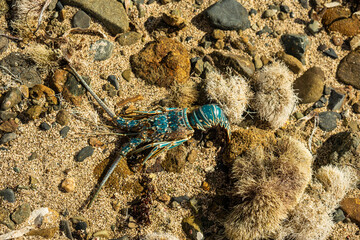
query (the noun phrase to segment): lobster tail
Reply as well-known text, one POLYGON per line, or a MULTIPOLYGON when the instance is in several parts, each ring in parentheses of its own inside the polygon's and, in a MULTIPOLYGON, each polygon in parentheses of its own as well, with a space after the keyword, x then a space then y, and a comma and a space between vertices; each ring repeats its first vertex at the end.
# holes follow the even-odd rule
POLYGON ((222 109, 217 105, 215 104, 207 104, 209 105, 204 105, 195 110, 188 115, 189 120, 190 124, 193 128, 205 131, 213 127, 218 126, 219 126, 225 129, 227 134, 228 140, 229 142, 231 133, 230 128, 230 124, 222 109))

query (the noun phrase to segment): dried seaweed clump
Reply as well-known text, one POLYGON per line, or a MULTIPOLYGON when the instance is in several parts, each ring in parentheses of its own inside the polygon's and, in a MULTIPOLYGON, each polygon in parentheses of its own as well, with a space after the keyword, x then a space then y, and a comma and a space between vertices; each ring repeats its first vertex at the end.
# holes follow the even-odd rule
POLYGON ((235 124, 239 124, 243 119, 243 114, 247 107, 249 102, 249 99, 252 95, 248 84, 245 79, 240 76, 233 75, 229 75, 225 77, 218 72, 214 71, 210 72, 207 78, 206 91, 209 98, 219 104, 219 106, 223 109, 225 113, 229 118, 231 122, 235 124))
POLYGON ((170 105, 173 103, 177 106, 175 107, 184 108, 188 108, 192 106, 197 100, 199 95, 199 93, 196 87, 196 82, 190 80, 182 84, 175 82, 171 85, 170 89, 171 89, 170 101, 172 102, 170 105))
POLYGON ((332 217, 333 213, 346 193, 355 185, 356 180, 356 175, 351 168, 341 168, 329 165, 319 169, 299 203, 294 210, 290 211, 289 217, 284 221, 276 237, 277 240, 288 239, 304 240, 311 239, 315 239, 320 240, 328 238, 335 224, 332 217))
POLYGON ((45 0, 15 0, 12 7, 12 17, 10 23, 11 27, 15 30, 17 36, 22 38, 26 38, 31 37, 36 28, 41 9, 45 2, 45 0))
POLYGON ((168 233, 162 233, 152 232, 154 233, 150 233, 139 239, 144 240, 179 240, 179 238, 168 233))
POLYGON ((30 44, 30 45, 26 47, 25 52, 27 54, 37 63, 39 67, 43 68, 41 69, 55 67, 58 65, 58 61, 61 55, 61 53, 56 51, 56 50, 50 48, 45 45, 37 44, 30 44))
POLYGON ((251 106, 258 114, 261 119, 267 121, 273 129, 277 129, 283 126, 289 117, 296 104, 298 99, 293 90, 292 84, 293 86, 294 76, 290 72, 286 66, 281 63, 277 62, 265 67, 254 75, 253 79, 255 87, 255 96, 251 102, 251 106))
POLYGON ((232 240, 242 240, 257 239, 271 237, 281 227, 281 221, 287 217, 288 212, 294 208, 299 201, 307 185, 311 178, 311 171, 312 155, 302 143, 290 137, 286 137, 279 139, 276 144, 267 148, 261 146, 255 147, 248 150, 243 156, 236 159, 233 166, 232 173, 235 181, 234 198, 238 201, 230 214, 227 218, 225 224, 225 232, 227 237, 232 240))

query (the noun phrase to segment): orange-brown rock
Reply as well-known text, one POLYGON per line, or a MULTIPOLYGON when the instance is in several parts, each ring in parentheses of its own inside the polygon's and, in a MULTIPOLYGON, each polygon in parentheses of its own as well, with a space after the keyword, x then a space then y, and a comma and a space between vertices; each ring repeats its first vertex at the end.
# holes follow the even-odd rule
POLYGON ((322 18, 322 23, 328 31, 334 31, 339 32, 344 35, 347 36, 351 37, 357 35, 360 31, 360 19, 355 15, 351 16, 351 13, 350 9, 343 7, 336 7, 334 8, 330 8, 326 10, 322 18))
POLYGON ((351 12, 350 9, 343 7, 333 7, 335 8, 330 8, 326 10, 322 18, 322 24, 325 26, 327 26, 331 24, 336 20, 342 18, 342 19, 347 18, 351 16, 351 12))
POLYGON ((344 198, 340 204, 342 209, 345 211, 349 218, 356 222, 356 223, 360 224, 360 199, 358 198, 344 198))
POLYGON ((58 69, 54 72, 54 74, 51 80, 52 87, 54 88, 56 92, 61 93, 63 90, 65 83, 67 79, 68 72, 66 70, 58 69))
POLYGON ((46 98, 46 100, 49 104, 56 105, 58 102, 56 97, 55 96, 55 91, 50 88, 44 85, 40 84, 36 85, 30 90, 30 97, 34 99, 39 100, 44 94, 46 98))
POLYGON ((12 132, 16 131, 17 127, 18 127, 18 123, 13 119, 10 119, 4 122, 0 125, 0 130, 6 132, 12 132))
POLYGON ((189 55, 185 47, 178 41, 165 37, 160 37, 158 40, 149 44, 141 51, 138 54, 131 56, 130 60, 132 69, 136 76, 143 79, 149 83, 164 87, 170 87, 174 81, 181 83, 185 83, 189 79, 190 69, 191 68, 189 55))

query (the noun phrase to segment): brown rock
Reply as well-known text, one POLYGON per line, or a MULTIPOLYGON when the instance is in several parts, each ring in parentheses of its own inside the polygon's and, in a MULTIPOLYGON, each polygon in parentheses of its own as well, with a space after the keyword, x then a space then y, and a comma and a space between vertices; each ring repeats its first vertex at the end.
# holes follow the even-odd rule
POLYGON ((340 204, 341 208, 346 212, 350 219, 351 219, 357 223, 358 224, 360 224, 360 199, 358 198, 346 198, 342 200, 340 204))
POLYGON ((51 89, 44 85, 40 84, 36 85, 32 88, 31 89, 29 95, 32 99, 39 100, 44 94, 46 99, 46 100, 49 104, 54 105, 56 105, 58 102, 56 97, 55 96, 55 92, 51 89))
POLYGON ((137 43, 141 38, 142 36, 143 35, 137 32, 131 31, 119 35, 116 39, 117 42, 122 46, 128 46, 137 43))
POLYGON ((335 20, 340 19, 348 18, 351 16, 351 12, 350 9, 343 7, 336 7, 334 8, 330 8, 326 10, 322 18, 322 23, 324 26, 328 26, 332 24, 335 20))
POLYGON ((299 60, 295 57, 291 55, 287 54, 283 52, 278 52, 277 55, 277 57, 284 61, 284 62, 290 70, 296 74, 297 74, 304 71, 304 68, 300 60, 299 60))
POLYGON ((104 143, 97 139, 98 138, 92 137, 89 139, 89 145, 93 146, 94 147, 100 147, 104 145, 104 143))
POLYGON ((186 149, 184 146, 180 146, 170 150, 167 152, 165 160, 161 164, 164 169, 169 172, 175 172, 179 173, 183 171, 186 161, 186 149))
POLYGON ((343 43, 343 39, 341 37, 333 36, 331 40, 332 40, 333 44, 336 46, 341 46, 343 43))
POLYGON ((187 157, 187 161, 191 163, 194 163, 195 162, 197 158, 199 153, 198 150, 194 149, 192 149, 189 153, 187 157))
POLYGON ((220 52, 216 51, 214 51, 214 52, 210 54, 216 66, 224 70, 225 70, 229 67, 236 71, 236 72, 249 78, 253 75, 255 71, 255 67, 251 60, 242 56, 233 54, 224 54, 220 52))
POLYGON ((303 74, 303 75, 296 79, 293 86, 294 90, 298 92, 298 96, 301 100, 301 103, 311 103, 316 101, 322 96, 324 85, 325 76, 323 71, 318 67, 313 67, 309 69, 303 74))
POLYGON ((10 214, 9 210, 8 210, 4 208, 0 207, 0 224, 4 224, 5 225, 10 229, 15 229, 15 224, 10 218, 10 214))
POLYGON ((165 194, 161 194, 158 198, 158 200, 161 200, 159 201, 166 203, 164 204, 168 204, 170 202, 171 198, 169 195, 164 193, 165 194))
POLYGON ((61 187, 63 189, 67 192, 73 192, 75 190, 75 186, 76 186, 74 178, 70 177, 71 178, 67 178, 62 182, 61 187))
POLYGON ((162 17, 162 18, 164 21, 166 23, 171 26, 179 28, 181 28, 185 27, 185 20, 181 15, 181 11, 177 9, 170 11, 170 13, 168 14, 164 13, 162 17))
POLYGON ((329 31, 334 31, 339 32, 344 35, 350 37, 352 37, 360 33, 360 22, 359 18, 354 15, 350 18, 338 20, 332 23, 328 28, 329 31))
POLYGON ((212 31, 212 36, 213 38, 218 40, 220 39, 224 39, 225 35, 224 31, 219 29, 214 29, 213 33, 212 31))
POLYGON ((61 93, 63 90, 65 83, 67 79, 68 72, 66 70, 58 69, 54 72, 54 74, 51 80, 51 85, 55 90, 56 92, 61 93))
POLYGON ((56 122, 63 126, 64 126, 68 124, 70 120, 70 113, 63 109, 59 111, 56 116, 56 122))
POLYGON ((152 84, 155 84, 162 87, 170 87, 174 81, 181 83, 188 81, 190 72, 190 58, 188 52, 182 44, 175 40, 164 37, 160 37, 158 40, 149 44, 141 51, 138 54, 131 56, 130 60, 132 69, 136 76, 141 78, 152 84))
POLYGON ((6 132, 12 132, 16 131, 16 130, 18 126, 18 125, 14 119, 10 119, 4 122, 0 125, 0 130, 6 132))
POLYGON ((26 113, 29 117, 30 118, 34 120, 35 119, 39 118, 39 117, 42 113, 46 111, 46 109, 38 105, 35 105, 31 107, 26 111, 26 113))
POLYGON ((18 87, 20 88, 19 89, 21 93, 24 98, 28 98, 29 96, 29 89, 26 85, 22 85, 18 87))
POLYGON ((52 227, 54 228, 40 229, 34 229, 30 231, 25 235, 29 236, 40 236, 47 239, 53 239, 55 234, 59 229, 56 227, 52 227))
POLYGON ((338 66, 337 73, 337 77, 339 81, 345 84, 348 84, 358 89, 360 89, 360 77, 359 79, 360 73, 360 49, 351 52, 346 56, 342 59, 338 66))
POLYGON ((218 39, 214 45, 214 48, 217 49, 223 49, 225 45, 224 40, 220 39, 219 40, 218 39))

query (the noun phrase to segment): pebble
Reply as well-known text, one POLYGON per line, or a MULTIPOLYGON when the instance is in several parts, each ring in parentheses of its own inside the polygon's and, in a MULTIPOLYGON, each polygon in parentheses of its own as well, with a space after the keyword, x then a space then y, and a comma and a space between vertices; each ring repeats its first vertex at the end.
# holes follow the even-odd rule
POLYGON ((0 207, 0 223, 5 225, 6 226, 10 229, 12 230, 16 227, 14 223, 10 218, 10 213, 7 209, 0 207))
POLYGON ((91 19, 84 11, 80 10, 76 12, 72 20, 72 26, 75 28, 85 28, 83 29, 89 28, 91 20, 91 19))
POLYGON ((219 40, 220 39, 224 39, 225 37, 225 32, 222 30, 218 29, 214 29, 212 33, 212 37, 215 39, 219 40))
POLYGON ((346 94, 343 94, 338 92, 333 89, 332 89, 330 94, 328 108, 329 110, 334 111, 339 110, 343 104, 346 96, 346 94))
POLYGON ((66 138, 67 135, 70 129, 70 127, 68 126, 66 126, 62 128, 59 133, 62 138, 66 138))
POLYGON ((59 111, 56 116, 56 122, 63 126, 67 125, 70 121, 70 113, 67 111, 63 109, 59 111))
POLYGON ((117 90, 119 90, 120 86, 119 87, 119 83, 116 76, 114 75, 109 75, 107 79, 111 85, 112 84, 115 88, 117 90))
POLYGON ((256 35, 260 36, 265 33, 270 33, 268 34, 273 33, 272 29, 266 25, 260 30, 261 31, 256 32, 256 35))
POLYGON ((299 0, 300 5, 304 8, 307 9, 309 8, 309 4, 308 0, 299 0))
POLYGON ((194 163, 197 159, 199 152, 198 154, 198 150, 194 149, 190 150, 190 151, 187 157, 187 161, 190 163, 194 163))
POLYGON ((333 59, 337 59, 338 57, 338 56, 333 48, 328 48, 330 49, 325 50, 323 53, 328 56, 332 58, 333 59))
POLYGON ((87 147, 82 148, 78 153, 76 157, 76 161, 78 162, 82 162, 83 161, 87 158, 93 155, 94 151, 94 148, 90 146, 85 146, 87 147))
POLYGON ((344 212, 340 209, 337 209, 333 214, 333 221, 336 223, 343 221, 345 218, 344 212))
POLYGON ((182 226, 184 231, 190 239, 195 240, 201 240, 205 239, 203 233, 202 233, 200 228, 201 224, 201 222, 193 216, 192 216, 185 218, 182 222, 182 226))
POLYGON ((280 12, 278 15, 279 20, 283 20, 282 21, 286 19, 287 18, 287 14, 283 12, 280 12))
POLYGON ((110 237, 110 233, 106 230, 100 230, 102 231, 95 232, 93 235, 94 238, 98 237, 101 238, 109 239, 110 237))
POLYGON ((290 34, 285 34, 281 36, 281 40, 284 46, 285 50, 286 53, 291 55, 295 57, 301 61, 302 62, 304 61, 303 58, 306 51, 310 43, 309 39, 306 35, 290 34))
POLYGON ((204 70, 204 63, 202 59, 200 58, 199 60, 198 58, 194 66, 193 70, 195 73, 195 74, 199 76, 200 75, 201 75, 204 70))
POLYGON ((58 227, 51 227, 53 228, 37 229, 33 229, 29 231, 26 235, 27 236, 39 236, 43 238, 49 239, 53 239, 53 238, 55 234, 59 230, 58 227))
POLYGON ((131 73, 132 73, 131 69, 127 69, 122 72, 122 76, 124 80, 129 81, 131 80, 131 73))
POLYGON ((337 70, 337 77, 339 81, 345 84, 348 84, 358 89, 360 89, 360 77, 359 79, 360 73, 360 49, 355 50, 351 52, 341 60, 337 70))
POLYGON ((289 13, 290 12, 290 8, 286 5, 281 4, 280 7, 280 11, 285 13, 289 13))
POLYGON ((175 197, 172 198, 172 202, 173 201, 177 202, 181 204, 181 203, 189 201, 190 199, 188 196, 184 195, 183 196, 175 197))
MULTIPOLYGON (((86 94, 86 90, 72 74, 68 74, 67 77, 62 93, 65 99, 68 101, 72 102, 75 106, 80 106, 82 102, 82 96, 86 94)), ((83 80, 89 85, 91 80, 90 78, 86 76, 82 76, 83 80)))
POLYGON ((248 18, 248 12, 238 1, 234 0, 223 0, 219 1, 212 5, 204 11, 207 16, 211 24, 216 28, 227 30, 244 30, 250 27, 250 22, 248 18))
POLYGON ((77 231, 78 230, 86 232, 87 227, 87 223, 84 221, 78 221, 79 222, 76 222, 74 227, 77 231))
POLYGON ((10 119, 16 118, 17 114, 14 112, 4 111, 0 111, 0 119, 3 121, 8 121, 10 119))
POLYGON ((101 23, 114 35, 128 31, 129 27, 129 21, 128 16, 124 8, 122 3, 118 1, 100 1, 78 0, 61 0, 62 3, 79 8, 88 13, 93 17, 97 19, 101 23))
POLYGON ((254 58, 254 64, 256 69, 261 69, 263 66, 263 64, 259 55, 257 53, 254 58))
POLYGON ((135 44, 141 39, 142 35, 142 34, 139 33, 134 31, 130 31, 119 35, 116 39, 116 40, 120 45, 121 46, 129 46, 135 44))
POLYGON ((19 173, 20 173, 20 169, 17 167, 13 167, 14 172, 19 173))
POLYGON ((70 177, 71 178, 66 178, 61 184, 61 188, 65 190, 67 192, 72 192, 74 191, 76 186, 74 178, 70 177))
POLYGON ((0 139, 0 144, 4 144, 13 140, 17 138, 17 134, 13 133, 5 133, 0 139))
POLYGON ((270 18, 276 15, 278 11, 275 9, 268 9, 265 11, 264 12, 262 16, 264 18, 270 18))
POLYGON ((250 17, 252 15, 256 15, 257 14, 257 10, 252 8, 251 8, 249 12, 250 17))
POLYGON ((319 113, 319 126, 323 131, 327 131, 328 132, 334 130, 337 126, 337 119, 341 119, 340 114, 339 114, 335 112, 326 111, 328 112, 323 112, 319 113))
POLYGON ((15 200, 15 194, 13 190, 11 189, 5 189, 0 191, 0 196, 2 196, 5 201, 6 199, 6 201, 11 203, 15 202, 16 198, 15 200))
POLYGON ((89 51, 94 52, 94 60, 97 61, 103 61, 110 58, 112 54, 114 46, 110 41, 103 39, 101 39, 92 44, 89 51))
POLYGON ((27 108, 26 114, 30 119, 34 120, 39 118, 42 113, 46 111, 46 109, 41 106, 37 105, 33 105, 35 106, 31 106, 28 110, 27 108))
POLYGON ((174 27, 181 28, 185 27, 185 20, 182 16, 182 12, 178 9, 173 9, 175 10, 171 10, 169 14, 165 13, 162 16, 163 21, 170 26, 174 27))
POLYGON ((1 109, 3 110, 7 110, 13 107, 19 103, 20 103, 21 99, 21 91, 17 88, 13 88, 7 92, 4 97, 3 101, 1 105, 1 109))
POLYGON ((320 32, 321 28, 321 25, 319 21, 315 20, 311 20, 309 24, 307 26, 308 31, 312 34, 314 35, 319 32, 320 32))
POLYGON ((104 90, 107 91, 107 92, 110 97, 112 97, 116 96, 117 92, 115 88, 112 84, 108 83, 106 83, 103 87, 104 90))
POLYGON ((20 224, 26 221, 30 216, 31 211, 29 203, 25 203, 21 205, 11 214, 11 218, 16 224, 20 224))
POLYGON ((353 111, 354 113, 359 114, 360 114, 360 103, 356 103, 352 105, 353 111))
POLYGON ((300 112, 295 112, 294 115, 297 120, 302 118, 305 116, 300 112))
POLYGON ((45 131, 52 129, 51 128, 51 127, 48 123, 44 122, 43 121, 40 125, 40 129, 44 130, 45 131))
POLYGON ((324 107, 327 101, 327 100, 323 95, 319 100, 314 103, 313 107, 316 108, 320 108, 324 107))
POLYGON ((302 104, 303 103, 311 103, 317 101, 321 97, 323 92, 324 86, 325 75, 321 68, 317 67, 313 67, 309 69, 304 73, 304 74, 295 80, 294 85, 293 87, 295 91, 298 91, 298 96, 300 99, 302 104))
POLYGON ((286 65, 290 70, 296 74, 298 74, 304 71, 304 68, 302 63, 298 59, 291 55, 287 54, 283 52, 278 52, 276 55, 279 59, 283 60, 286 65))
POLYGON ((73 238, 71 231, 71 230, 70 226, 69 221, 65 220, 60 220, 60 230, 63 231, 66 237, 72 240, 73 238))
POLYGON ((158 199, 166 204, 167 204, 171 201, 171 197, 167 194, 163 193, 165 194, 161 194, 158 198, 158 199))
POLYGON ((347 216, 355 222, 355 223, 360 224, 360 199, 358 198, 346 198, 341 201, 340 205, 343 211, 346 212, 347 216))
POLYGON ((340 37, 333 36, 331 40, 332 40, 333 44, 336 46, 341 46, 343 43, 343 39, 340 37))

